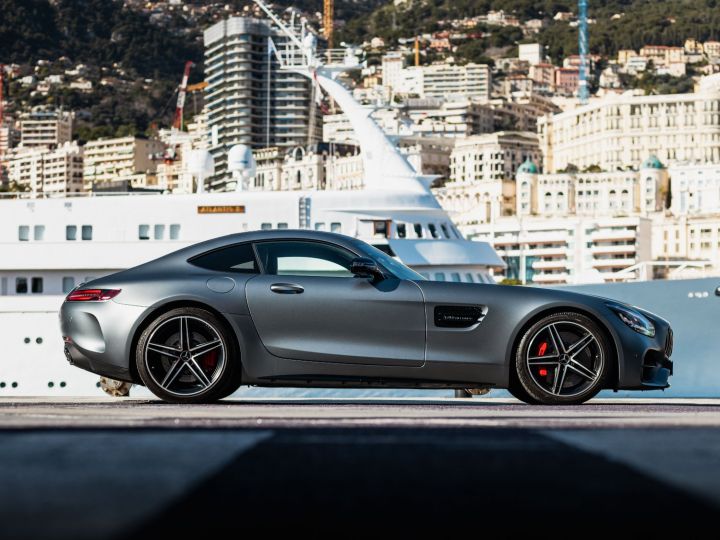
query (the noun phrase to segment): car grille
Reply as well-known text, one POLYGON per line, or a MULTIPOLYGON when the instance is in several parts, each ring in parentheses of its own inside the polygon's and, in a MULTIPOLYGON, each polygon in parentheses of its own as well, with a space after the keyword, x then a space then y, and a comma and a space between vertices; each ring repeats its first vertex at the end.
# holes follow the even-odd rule
POLYGON ((673 332, 671 328, 669 328, 668 331, 665 344, 665 354, 668 358, 672 355, 674 342, 673 332))

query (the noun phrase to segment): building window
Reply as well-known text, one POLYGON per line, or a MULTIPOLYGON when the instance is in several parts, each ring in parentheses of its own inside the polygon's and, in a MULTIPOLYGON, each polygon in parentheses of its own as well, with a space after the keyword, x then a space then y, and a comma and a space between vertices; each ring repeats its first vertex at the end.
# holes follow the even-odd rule
POLYGON ((18 240, 21 241, 29 241, 29 226, 25 225, 20 225, 18 228, 18 240))
POLYGON ((31 289, 32 293, 34 293, 38 294, 43 292, 43 278, 41 277, 33 277, 31 280, 31 289))
POLYGON ((156 224, 154 227, 154 239, 157 240, 163 240, 165 235, 165 225, 163 224, 156 224))
POLYGON ((399 238, 406 238, 407 233, 405 224, 397 224, 396 226, 398 239, 399 238))
POLYGON ((91 225, 83 225, 81 228, 81 237, 83 241, 89 241, 93 239, 93 226, 91 225))
POLYGON ((138 236, 139 240, 148 240, 150 239, 150 235, 149 231, 150 229, 149 225, 145 224, 140 224, 138 230, 138 236))
POLYGON ((62 282, 63 293, 67 293, 66 294, 70 292, 74 289, 75 285, 75 282, 74 277, 65 276, 67 277, 63 277, 62 282))
POLYGON ((35 241, 40 241, 44 240, 45 225, 34 225, 33 237, 35 241))
POLYGON ((170 227, 169 232, 170 240, 178 240, 180 237, 180 232, 181 228, 180 224, 171 224, 170 227))
POLYGON ((332 224, 331 222, 330 228, 331 232, 336 233, 341 233, 342 229, 342 227, 341 223, 337 222, 333 222, 332 224))
POLYGON ((75 225, 67 225, 66 228, 66 240, 71 241, 76 241, 77 239, 77 226, 75 225))
POLYGON ((28 291, 28 283, 27 278, 21 277, 23 278, 16 278, 16 293, 19 294, 26 294, 28 291))

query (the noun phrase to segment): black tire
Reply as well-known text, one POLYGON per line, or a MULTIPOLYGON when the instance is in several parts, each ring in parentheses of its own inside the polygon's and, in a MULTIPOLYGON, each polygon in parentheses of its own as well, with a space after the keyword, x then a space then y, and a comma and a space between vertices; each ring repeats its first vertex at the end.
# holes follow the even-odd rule
POLYGON ((240 385, 241 365, 234 336, 224 321, 207 310, 193 307, 180 307, 161 314, 146 327, 139 338, 135 353, 136 366, 141 379, 151 392, 164 401, 181 404, 214 402, 234 392, 240 385))
POLYGON ((510 391, 513 396, 529 404, 560 405, 572 405, 581 404, 592 398, 605 387, 615 359, 615 355, 604 332, 596 322, 582 314, 568 312, 547 315, 528 328, 523 334, 515 354, 515 371, 510 391))

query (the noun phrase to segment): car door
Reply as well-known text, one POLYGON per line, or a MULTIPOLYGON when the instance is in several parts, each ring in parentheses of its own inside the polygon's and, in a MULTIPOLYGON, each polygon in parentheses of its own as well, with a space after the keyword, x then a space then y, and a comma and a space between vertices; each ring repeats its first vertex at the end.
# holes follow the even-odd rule
POLYGON ((262 242, 255 245, 264 273, 249 280, 246 286, 248 308, 262 343, 273 354, 280 357, 307 361, 418 367, 424 365, 425 349, 425 313, 422 292, 415 282, 391 278, 373 284, 369 279, 353 277, 349 270, 356 255, 343 247, 323 242, 290 240, 262 242))

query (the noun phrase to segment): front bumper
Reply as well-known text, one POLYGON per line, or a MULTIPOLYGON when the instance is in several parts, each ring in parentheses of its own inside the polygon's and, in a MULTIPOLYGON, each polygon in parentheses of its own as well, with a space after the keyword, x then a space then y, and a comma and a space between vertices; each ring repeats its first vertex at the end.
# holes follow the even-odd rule
POLYGON ((653 319, 656 329, 656 334, 654 338, 649 338, 633 332, 623 339, 626 362, 624 373, 620 378, 618 388, 632 390, 658 390, 670 387, 669 378, 673 375, 674 365, 671 357, 673 350, 673 332, 668 323, 661 320, 653 319))

